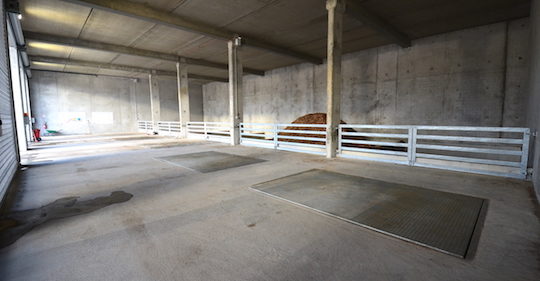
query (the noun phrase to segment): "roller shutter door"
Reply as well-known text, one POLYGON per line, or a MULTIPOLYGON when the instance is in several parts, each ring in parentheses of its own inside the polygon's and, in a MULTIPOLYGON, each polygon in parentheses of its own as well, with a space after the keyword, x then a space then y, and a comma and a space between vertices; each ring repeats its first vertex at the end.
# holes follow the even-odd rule
POLYGON ((6 23, 5 13, 3 9, 4 5, 4 1, 0 0, 0 7, 1 11, 0 20, 0 119, 3 123, 0 126, 0 200, 4 198, 5 193, 17 169, 18 163, 16 140, 14 133, 15 124, 13 116, 13 105, 10 79, 10 68, 8 62, 8 55, 6 23))

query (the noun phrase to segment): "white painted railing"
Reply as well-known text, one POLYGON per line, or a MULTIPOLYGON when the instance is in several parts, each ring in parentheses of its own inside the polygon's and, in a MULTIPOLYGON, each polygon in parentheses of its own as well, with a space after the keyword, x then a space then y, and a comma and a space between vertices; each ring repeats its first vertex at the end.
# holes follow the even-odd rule
MULTIPOLYGON (((530 130, 526 128, 488 127, 424 126, 392 125, 357 125, 341 124, 339 128, 338 156, 343 157, 408 165, 508 177, 522 179, 526 179, 530 136, 530 130)), ((280 124, 258 123, 241 123, 240 132, 241 145, 247 145, 275 149, 324 155, 326 150, 326 124, 280 124)), ((231 143, 232 123, 220 122, 189 122, 187 126, 187 137, 231 143)))
POLYGON ((227 122, 187 122, 187 137, 190 138, 201 139, 220 142, 231 143, 231 134, 232 124, 227 122))
POLYGON ((241 137, 241 144, 246 145, 263 147, 289 151, 317 154, 324 155, 326 144, 326 124, 275 124, 253 123, 241 123, 240 133, 241 137))
POLYGON ((526 128, 480 127, 423 126, 344 125, 340 125, 338 151, 340 157, 345 157, 433 168, 525 179, 527 175, 527 167, 530 137, 530 130, 526 128))
POLYGON ((157 121, 158 129, 158 134, 160 135, 169 136, 180 137, 182 132, 182 127, 181 122, 175 121, 159 121, 158 123, 157 121))
POLYGON ((153 133, 153 122, 151 121, 137 121, 138 131, 140 132, 149 133, 153 133))

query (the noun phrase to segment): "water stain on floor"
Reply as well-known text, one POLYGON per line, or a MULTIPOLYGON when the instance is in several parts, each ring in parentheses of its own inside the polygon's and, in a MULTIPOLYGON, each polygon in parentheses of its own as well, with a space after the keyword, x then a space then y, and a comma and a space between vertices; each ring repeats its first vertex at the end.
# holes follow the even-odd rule
POLYGON ((88 213, 95 211, 113 204, 122 203, 130 200, 134 195, 123 191, 114 191, 109 196, 97 197, 89 200, 79 201, 79 197, 69 197, 61 198, 49 204, 39 208, 13 212, 5 215, 0 218, 0 249, 12 244, 35 227, 45 223, 51 220, 70 217, 88 213))

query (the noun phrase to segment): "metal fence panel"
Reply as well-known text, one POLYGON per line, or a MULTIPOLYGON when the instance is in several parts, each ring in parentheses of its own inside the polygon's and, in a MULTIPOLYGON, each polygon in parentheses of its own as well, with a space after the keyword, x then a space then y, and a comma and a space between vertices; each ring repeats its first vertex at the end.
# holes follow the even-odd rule
POLYGON ((150 134, 154 132, 153 123, 152 121, 137 121, 138 132, 148 133, 150 134))
POLYGON ((324 155, 326 144, 326 124, 279 124, 257 123, 242 123, 240 128, 241 138, 241 144, 246 145, 289 151, 315 154, 324 155), (315 131, 307 130, 304 128, 321 128, 325 130, 315 131), (294 135, 289 134, 306 134, 311 135, 310 137, 294 135), (292 128, 302 128, 298 130, 290 129, 292 128), (322 144, 315 144, 317 143, 324 143, 322 144))
POLYGON ((157 121, 158 129, 158 134, 161 135, 169 136, 180 137, 182 132, 182 126, 181 122, 173 121, 159 121, 158 123, 157 121))
POLYGON ((187 137, 190 138, 200 139, 219 142, 230 143, 232 138, 231 134, 232 130, 232 124, 227 122, 187 122, 187 137))
POLYGON ((530 138, 530 130, 526 128, 492 127, 425 126, 355 125, 341 124, 339 130, 339 156, 349 158, 366 159, 374 161, 389 162, 417 166, 508 177, 523 179, 527 178, 528 153, 530 138), (406 147, 406 151, 393 151, 396 147, 406 147), (403 141, 394 143, 387 140, 392 139, 403 141), (517 136, 511 139, 507 134, 513 134, 517 136), (474 136, 463 136, 463 134, 477 134, 474 136), (399 157, 407 155, 407 161, 399 157), (350 138, 365 138, 359 141, 350 138), (360 152, 364 154, 353 154, 349 152, 360 152), (350 147, 354 145, 365 145, 358 147, 350 147), (394 155, 393 159, 387 156, 394 155), (393 131, 389 133, 385 131, 393 131))
MULTIPOLYGON (((340 124, 339 129, 338 157, 341 157, 433 168, 525 179, 527 175, 528 154, 530 139, 530 132, 529 128, 450 126, 372 125, 352 124, 340 124)), ((322 155, 326 154, 326 124, 297 124, 241 123, 240 128, 241 144, 245 145, 322 155)), ((231 143, 232 124, 225 122, 189 122, 187 128, 188 137, 231 143)))

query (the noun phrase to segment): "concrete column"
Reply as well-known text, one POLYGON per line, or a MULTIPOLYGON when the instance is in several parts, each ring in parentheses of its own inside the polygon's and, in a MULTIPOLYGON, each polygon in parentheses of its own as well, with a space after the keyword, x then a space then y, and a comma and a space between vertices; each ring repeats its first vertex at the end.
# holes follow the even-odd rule
POLYGON ((229 92, 230 122, 232 123, 231 140, 231 145, 236 145, 240 144, 240 124, 243 119, 243 106, 242 99, 243 101, 242 86, 243 70, 240 56, 241 38, 236 36, 234 39, 228 42, 229 72, 229 92))
POLYGON ((531 5, 530 22, 531 31, 530 42, 529 91, 528 125, 531 129, 532 135, 531 140, 532 144, 529 165, 533 167, 533 171, 532 180, 537 198, 540 201, 540 117, 540 35, 540 0, 533 0, 531 5))
POLYGON ((151 110, 152 122, 154 130, 155 134, 158 130, 157 122, 160 121, 160 100, 159 85, 157 80, 157 76, 155 71, 151 71, 153 72, 149 75, 149 85, 151 101, 151 110))
POLYGON ((342 42, 343 24, 343 15, 345 11, 345 0, 327 0, 328 20, 327 56, 327 129, 326 131, 327 135, 326 139, 327 147, 327 158, 334 158, 336 155, 336 151, 338 144, 338 128, 340 121, 341 89, 341 84, 342 80, 341 71, 342 42))
POLYGON ((188 76, 187 71, 188 66, 185 59, 181 58, 179 62, 176 63, 177 73, 177 87, 178 91, 179 113, 179 119, 181 123, 182 129, 182 137, 187 137, 187 124, 190 120, 190 110, 189 97, 188 76))

